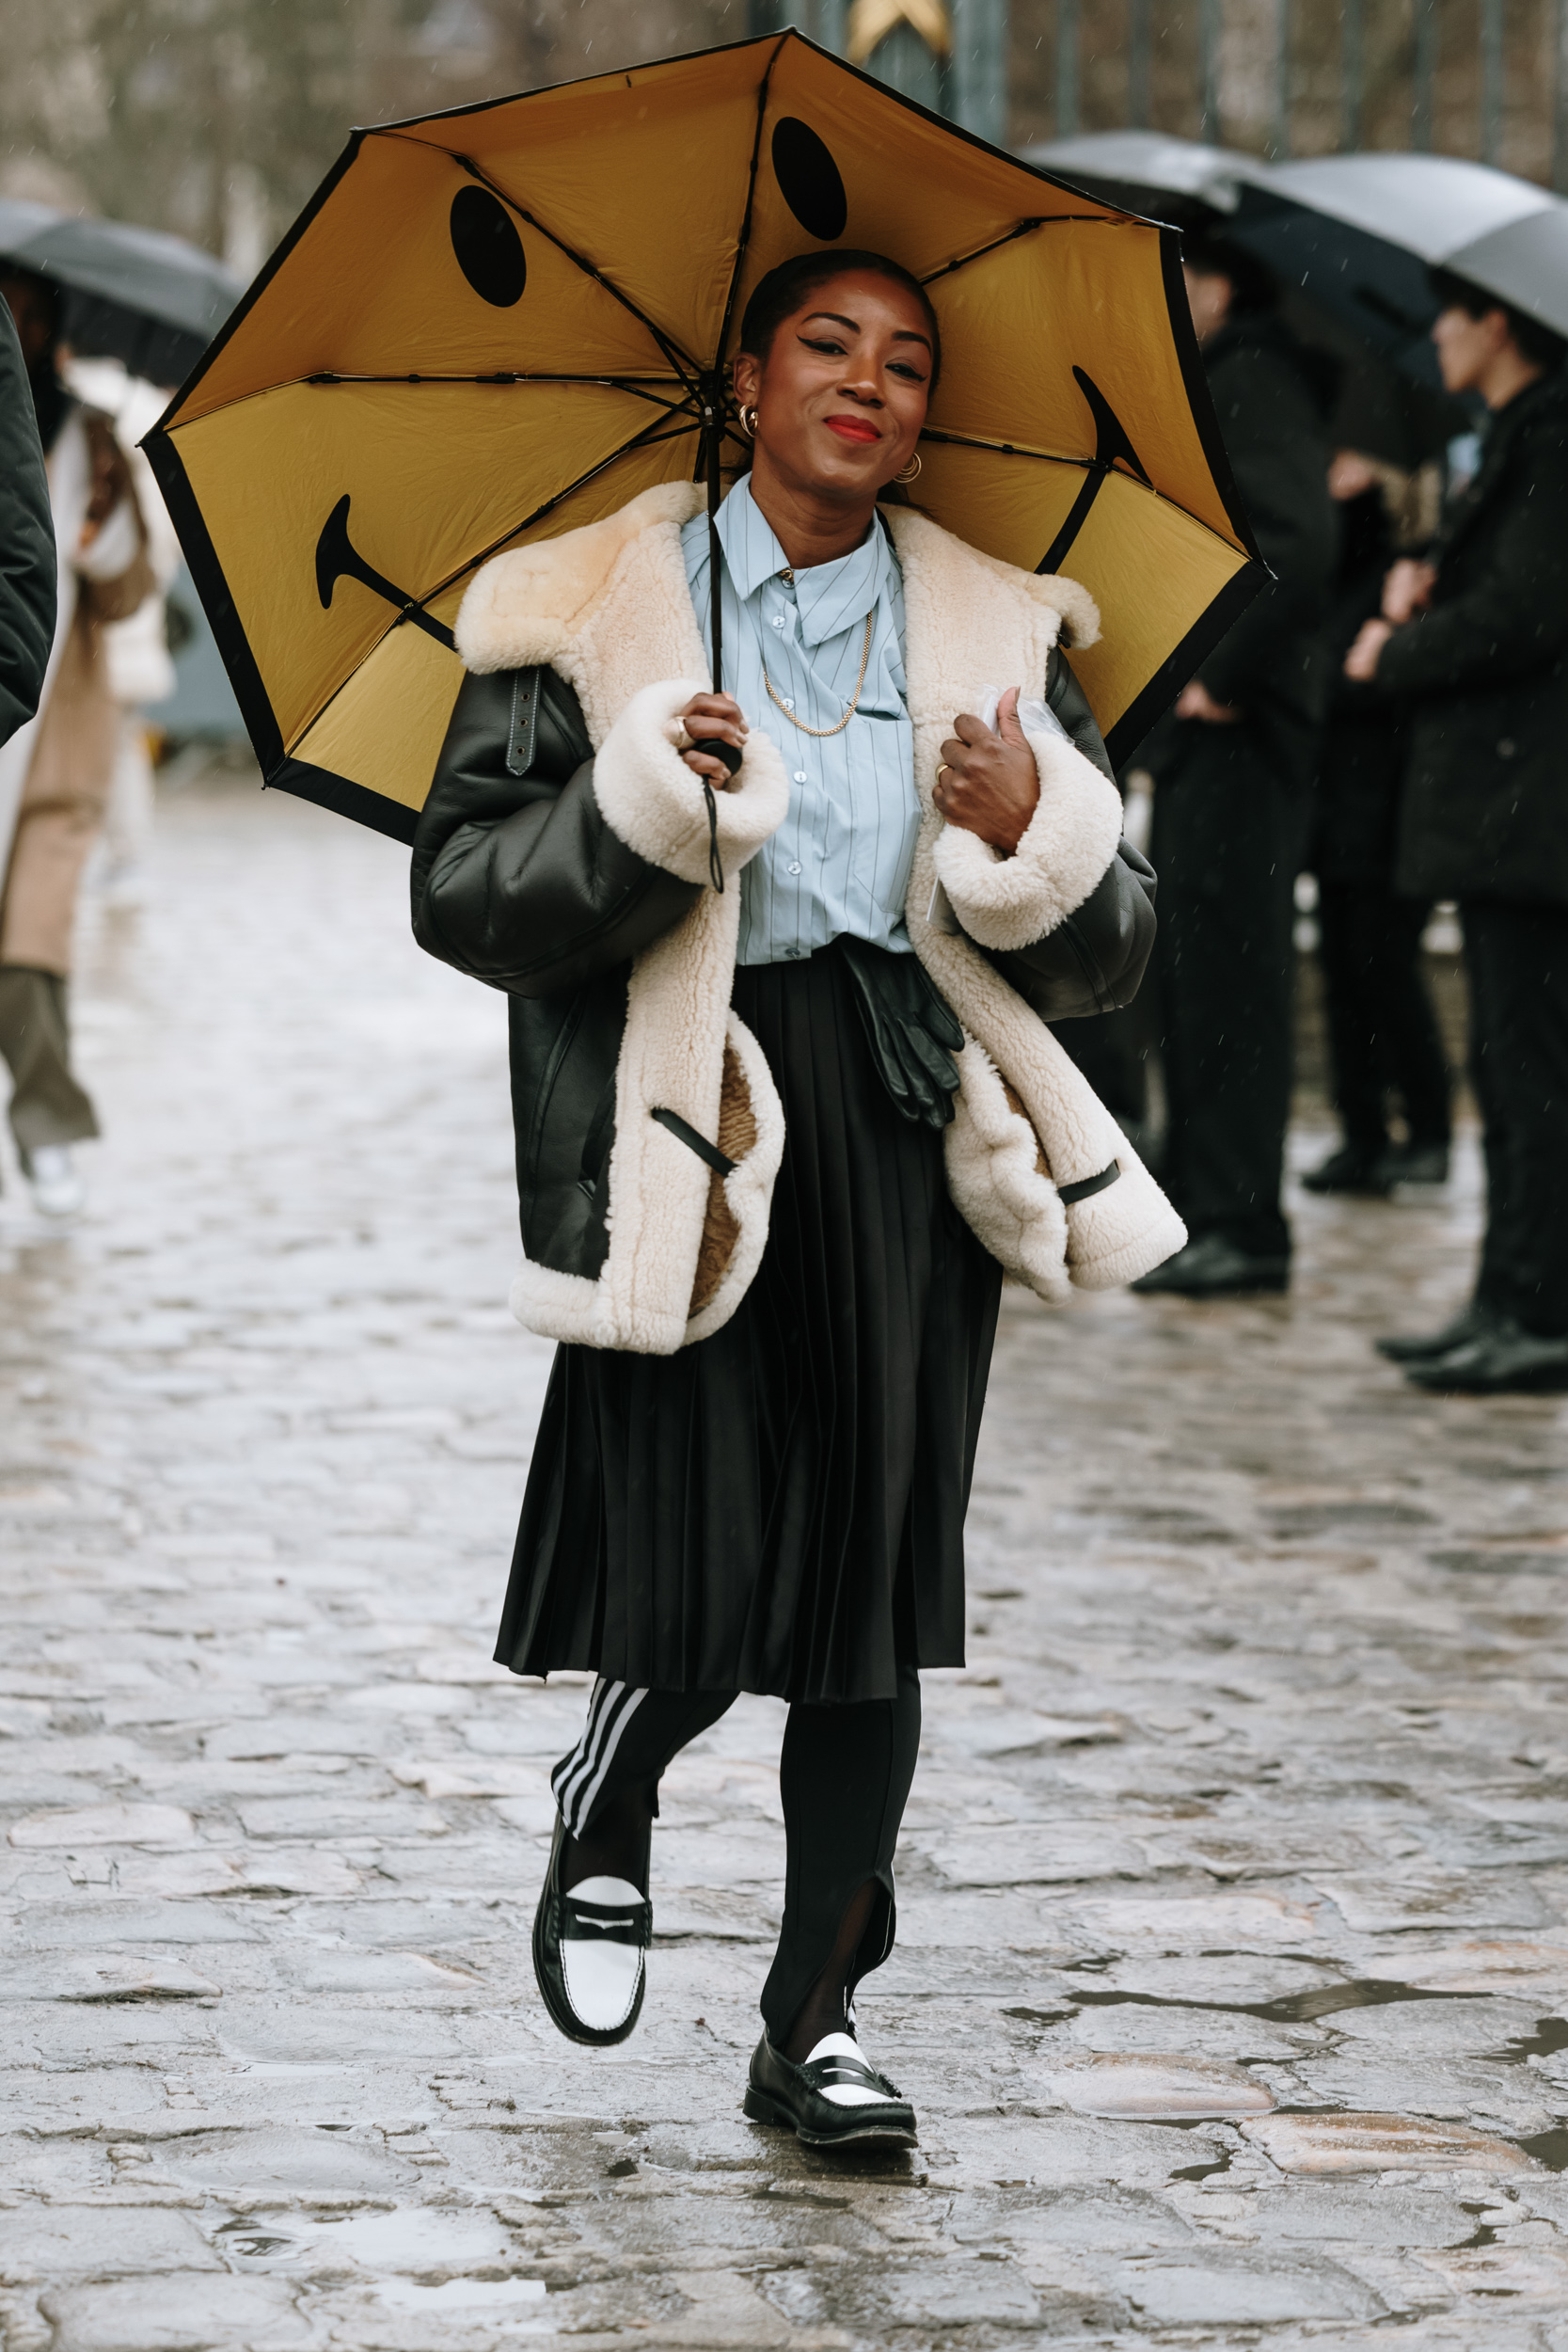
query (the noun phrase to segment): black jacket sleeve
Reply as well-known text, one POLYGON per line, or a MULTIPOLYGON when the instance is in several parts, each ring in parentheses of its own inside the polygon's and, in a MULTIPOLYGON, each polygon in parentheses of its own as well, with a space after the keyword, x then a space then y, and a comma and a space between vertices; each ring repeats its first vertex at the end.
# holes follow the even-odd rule
POLYGON ((0 744, 8 739, 37 710, 54 639, 57 595, 55 541, 48 485, 31 391, 10 312, 0 299, 0 744))
POLYGON ((1338 525, 1326 481, 1329 455, 1322 416, 1309 385, 1287 357, 1259 340, 1237 339, 1211 365, 1211 388, 1228 458, 1263 561, 1275 577, 1240 616, 1197 673, 1205 688, 1221 704, 1243 707, 1285 684, 1279 670, 1297 657, 1302 638, 1322 624, 1338 552, 1338 525))
POLYGON ((1394 631, 1380 656, 1376 682, 1386 692, 1434 693, 1490 688, 1544 668, 1568 649, 1568 434, 1541 430, 1518 451, 1510 481, 1499 484, 1482 565, 1456 593, 1444 597, 1441 567, 1434 606, 1394 631))
MULTIPOLYGON (((1155 877, 1151 866, 1123 839, 1108 868, 1087 898, 1045 938, 1022 951, 986 951, 998 971, 1041 1018, 1051 1022, 1112 1011, 1132 1001, 1147 967, 1155 937, 1155 877)), ((1090 706, 1063 655, 1053 651, 1046 701, 1079 752, 1115 784, 1116 776, 1090 706)))
POLYGON ((413 928, 421 947, 462 971, 519 997, 540 998, 573 989, 626 961, 678 921, 695 901, 699 890, 636 855, 606 824, 593 790, 593 755, 576 694, 554 672, 544 668, 465 677, 415 837, 411 880, 413 928))

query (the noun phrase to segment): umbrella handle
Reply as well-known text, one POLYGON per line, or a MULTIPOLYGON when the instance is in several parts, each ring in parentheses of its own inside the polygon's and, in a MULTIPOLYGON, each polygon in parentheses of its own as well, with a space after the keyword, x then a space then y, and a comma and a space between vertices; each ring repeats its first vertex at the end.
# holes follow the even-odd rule
MULTIPOLYGON (((722 691, 721 578, 722 557, 716 520, 721 496, 721 391, 716 378, 705 399, 704 411, 710 570, 709 585, 712 682, 715 694, 722 691)), ((709 877, 716 893, 722 894, 725 884, 719 850, 717 805, 710 779, 703 779, 710 838, 709 877)), ((721 739, 705 740, 705 749, 721 761, 732 777, 738 771, 743 756, 740 748, 721 739)))

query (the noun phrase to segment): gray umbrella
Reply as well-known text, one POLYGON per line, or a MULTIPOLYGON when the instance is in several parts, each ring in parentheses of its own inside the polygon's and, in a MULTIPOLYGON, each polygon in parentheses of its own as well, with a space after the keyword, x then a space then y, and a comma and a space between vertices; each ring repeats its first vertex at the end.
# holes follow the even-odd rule
POLYGON ((1020 151, 1022 159, 1110 201, 1183 227, 1199 226, 1236 210, 1241 182, 1266 169, 1250 157, 1207 144, 1146 131, 1126 130, 1093 134, 1037 143, 1020 151))
POLYGON ((1464 159, 1399 152, 1333 155, 1273 167, 1251 177, 1230 229, 1280 274, 1389 355, 1417 365, 1436 308, 1427 273, 1429 264, 1445 268, 1568 336, 1568 203, 1536 185, 1464 159))
POLYGON ((0 199, 0 264, 8 261, 57 282, 67 293, 63 332, 83 356, 116 356, 135 373, 155 383, 179 383, 194 366, 245 289, 242 281, 213 256, 177 237, 119 222, 68 215, 42 204, 0 199))

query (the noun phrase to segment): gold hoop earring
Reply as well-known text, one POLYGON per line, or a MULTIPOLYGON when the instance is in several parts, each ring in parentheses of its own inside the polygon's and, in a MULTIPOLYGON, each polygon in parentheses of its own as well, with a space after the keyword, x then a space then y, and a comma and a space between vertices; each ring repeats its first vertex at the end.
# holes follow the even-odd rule
POLYGON ((920 453, 916 450, 908 466, 895 476, 894 480, 901 485, 913 482, 921 474, 923 462, 920 453))
POLYGON ((754 441, 756 427, 759 421, 759 411, 753 406, 741 406, 738 412, 738 421, 748 439, 754 441))

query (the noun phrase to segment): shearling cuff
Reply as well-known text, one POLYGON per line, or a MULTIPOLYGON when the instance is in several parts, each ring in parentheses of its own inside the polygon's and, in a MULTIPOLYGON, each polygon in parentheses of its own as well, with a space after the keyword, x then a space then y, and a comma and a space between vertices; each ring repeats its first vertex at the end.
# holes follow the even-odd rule
MULTIPOLYGON (((701 681, 676 679, 658 681, 636 692, 619 715, 594 759, 594 787, 602 815, 616 835, 641 857, 690 883, 709 882, 710 819, 702 780, 686 764, 676 748, 684 732, 677 715, 693 695, 708 691, 701 681)), ((725 877, 737 873, 783 821, 788 806, 788 783, 778 750, 767 736, 753 730, 749 737, 741 768, 727 790, 715 790, 719 853, 725 877)))
POLYGON ((1014 855, 1009 859, 974 834, 949 824, 939 834, 934 852, 937 872, 963 930, 981 946, 1000 952, 1025 949, 1049 933, 1087 898, 1113 861, 1122 828, 1122 805, 1115 786, 1061 735, 1028 734, 1039 778, 1040 800, 1014 855))

